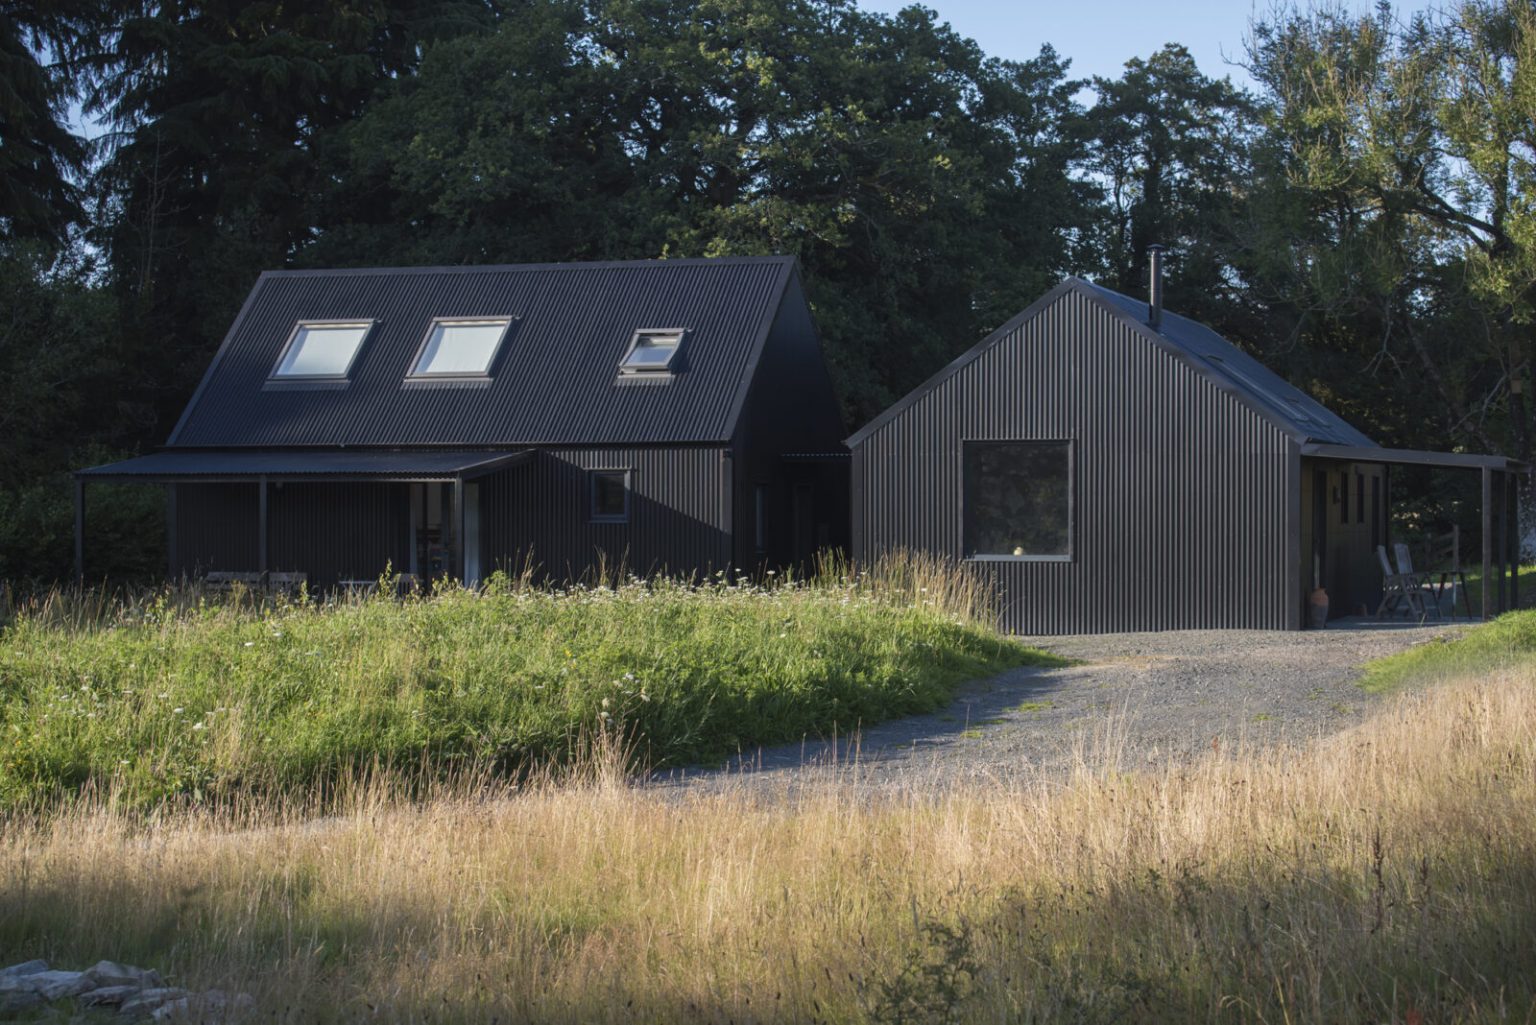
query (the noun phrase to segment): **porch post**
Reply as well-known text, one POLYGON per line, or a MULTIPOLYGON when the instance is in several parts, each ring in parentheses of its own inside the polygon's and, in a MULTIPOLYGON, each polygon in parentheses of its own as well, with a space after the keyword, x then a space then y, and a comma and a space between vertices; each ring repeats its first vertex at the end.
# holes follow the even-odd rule
POLYGON ((1521 605, 1521 486, 1518 476, 1504 470, 1504 507, 1510 517, 1504 544, 1504 557, 1510 565, 1510 603, 1504 609, 1519 609, 1521 605))
POLYGON ((450 551, 450 573, 462 584, 464 580, 464 486, 462 475, 454 478, 452 485, 451 499, 450 522, 453 536, 450 551))
POLYGON ((1498 611, 1501 613, 1508 610, 1507 599, 1509 485, 1509 474, 1500 472, 1498 493, 1499 498, 1498 553, 1497 559, 1499 580, 1498 591, 1498 611))
POLYGON ((177 547, 177 504, 178 496, 177 487, 174 483, 165 484, 167 503, 167 579, 172 581, 176 580, 176 573, 179 563, 177 547))
POLYGON ((258 571, 261 575, 263 585, 268 571, 268 481, 266 476, 259 476, 258 488, 258 571))
POLYGON ((1492 589, 1491 570, 1493 543, 1492 502, 1492 470, 1485 465, 1481 470, 1481 616, 1485 620, 1489 617, 1490 603, 1490 593, 1492 589))
POLYGON ((83 586, 84 578, 84 556, 83 539, 85 508, 85 480, 76 475, 73 480, 74 488, 73 500, 74 510, 74 574, 76 584, 83 586))

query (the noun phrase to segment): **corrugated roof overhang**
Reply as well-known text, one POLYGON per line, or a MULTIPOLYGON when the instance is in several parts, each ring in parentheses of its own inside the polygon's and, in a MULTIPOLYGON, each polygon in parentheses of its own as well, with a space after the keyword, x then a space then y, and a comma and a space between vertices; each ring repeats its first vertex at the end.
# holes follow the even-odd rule
POLYGON ((1530 469, 1527 464, 1502 456, 1455 453, 1359 446, 1349 446, 1319 443, 1309 443, 1301 446, 1300 455, 1342 461, 1424 466, 1457 469, 1487 469, 1495 471, 1525 473, 1530 469))
POLYGON ((281 480, 287 479, 317 481, 356 480, 419 481, 471 479, 524 463, 532 457, 533 449, 510 451, 460 450, 394 450, 332 449, 291 451, 277 450, 217 451, 205 450, 167 450, 119 462, 76 471, 76 477, 93 481, 190 482, 281 480))

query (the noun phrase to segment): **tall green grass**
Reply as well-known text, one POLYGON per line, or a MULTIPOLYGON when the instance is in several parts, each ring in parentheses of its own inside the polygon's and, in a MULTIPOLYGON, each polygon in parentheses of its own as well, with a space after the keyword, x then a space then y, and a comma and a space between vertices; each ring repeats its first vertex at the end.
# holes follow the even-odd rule
POLYGON ((786 741, 936 708, 960 681, 1051 658, 998 636, 987 624, 985 589, 959 571, 906 558, 865 577, 829 573, 810 583, 692 585, 659 578, 552 590, 499 576, 480 590, 449 589, 407 600, 379 597, 330 603, 219 599, 180 590, 119 597, 56 594, 16 610, 0 641, 0 807, 47 805, 87 789, 108 788, 140 806, 177 798, 216 802, 249 792, 309 789, 372 764, 439 775, 459 769, 518 771, 566 759, 594 732, 622 736, 652 766, 716 761, 748 745, 786 741))
POLYGON ((1529 663, 1536 650, 1536 609, 1508 613, 1484 624, 1416 646, 1371 662, 1360 680, 1360 686, 1368 692, 1380 693, 1408 686, 1460 677, 1479 676, 1505 668, 1529 663))

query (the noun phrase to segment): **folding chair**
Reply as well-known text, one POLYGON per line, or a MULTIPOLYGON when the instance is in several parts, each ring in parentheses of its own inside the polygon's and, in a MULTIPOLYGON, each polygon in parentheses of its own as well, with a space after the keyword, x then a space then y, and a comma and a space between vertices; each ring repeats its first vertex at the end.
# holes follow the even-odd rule
POLYGON ((1398 572, 1407 585, 1417 589, 1421 597, 1430 599, 1437 618, 1444 618, 1439 603, 1439 590, 1432 578, 1431 573, 1415 571, 1408 544, 1397 542, 1394 547, 1398 572))
POLYGON ((1427 612, 1423 599, 1423 592, 1415 580, 1400 573, 1391 564, 1384 545, 1378 545, 1376 551, 1383 574, 1383 596, 1376 612, 1378 619, 1396 611, 1402 605, 1409 611, 1417 613, 1420 623, 1424 622, 1427 612))

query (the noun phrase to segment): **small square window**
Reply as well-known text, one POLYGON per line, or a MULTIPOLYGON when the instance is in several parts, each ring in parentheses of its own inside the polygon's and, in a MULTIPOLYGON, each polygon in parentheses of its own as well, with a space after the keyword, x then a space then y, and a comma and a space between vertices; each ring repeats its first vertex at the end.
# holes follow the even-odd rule
POLYGON ((590 474, 590 493, 591 519, 595 522, 626 522, 629 514, 629 470, 593 470, 590 474))
POLYGON ((485 377, 490 374, 494 361, 510 325, 510 319, 434 320, 410 374, 413 378, 485 377))
POLYGON ((682 347, 685 331, 679 330, 653 331, 643 330, 636 333, 619 367, 622 374, 671 372, 675 367, 676 359, 682 347))
POLYGON ((276 366, 271 373, 272 378, 345 380, 372 325, 372 321, 351 323, 319 323, 299 324, 295 329, 276 366))

